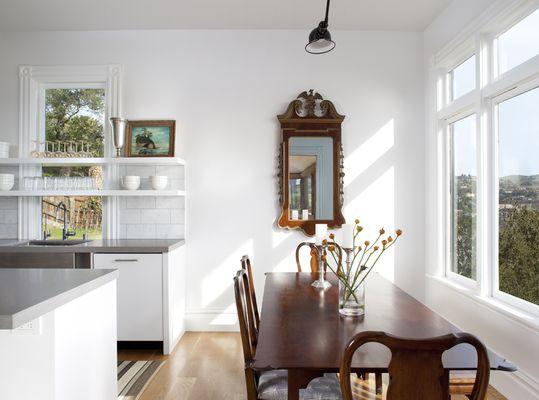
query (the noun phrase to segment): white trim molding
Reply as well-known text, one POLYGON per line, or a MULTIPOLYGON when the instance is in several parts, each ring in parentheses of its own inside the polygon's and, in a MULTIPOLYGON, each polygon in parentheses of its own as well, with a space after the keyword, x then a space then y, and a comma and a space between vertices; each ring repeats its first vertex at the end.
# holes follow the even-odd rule
POLYGON ((225 332, 239 332, 239 327, 238 323, 237 312, 232 311, 228 308, 205 308, 203 309, 188 309, 185 314, 186 330, 189 331, 202 331, 225 332))
MULTIPOLYGON (((40 108, 44 88, 72 86, 83 87, 102 87, 106 90, 105 122, 111 116, 118 116, 121 112, 121 86, 122 66, 114 64, 109 65, 63 65, 37 66, 23 65, 19 67, 19 158, 28 157, 31 151, 33 141, 38 140, 43 128, 43 123, 40 108)), ((18 235, 20 239, 41 237, 40 226, 40 198, 19 198, 18 215, 18 235)), ((103 233, 104 238, 116 238, 119 231, 118 202, 115 197, 104 198, 103 233)), ((36 176, 41 174, 41 167, 34 165, 20 165, 19 170, 19 182, 26 176, 36 176)), ((118 178, 118 165, 104 166, 104 176, 106 182, 115 182, 118 178)), ((105 141, 104 146, 106 158, 113 155, 109 123, 104 124, 105 141)))

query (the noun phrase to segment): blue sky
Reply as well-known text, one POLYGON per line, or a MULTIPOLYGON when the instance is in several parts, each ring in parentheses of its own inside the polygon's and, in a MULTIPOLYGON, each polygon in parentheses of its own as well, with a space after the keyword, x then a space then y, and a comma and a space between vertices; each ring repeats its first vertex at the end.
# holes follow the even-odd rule
MULTIPOLYGON (((498 109, 499 143, 499 168, 500 176, 515 175, 532 175, 539 174, 539 87, 500 103, 498 109)), ((539 53, 539 10, 538 10, 498 37, 498 43, 500 72, 502 73, 526 61, 539 53)), ((456 175, 467 174, 476 175, 476 169, 475 162, 476 158, 474 137, 475 129, 475 116, 470 116, 455 123, 453 127, 454 137, 455 161, 454 167, 456 175)), ((467 93, 475 87, 475 74, 476 58, 472 57, 464 62, 453 70, 453 92, 455 98, 467 93)))

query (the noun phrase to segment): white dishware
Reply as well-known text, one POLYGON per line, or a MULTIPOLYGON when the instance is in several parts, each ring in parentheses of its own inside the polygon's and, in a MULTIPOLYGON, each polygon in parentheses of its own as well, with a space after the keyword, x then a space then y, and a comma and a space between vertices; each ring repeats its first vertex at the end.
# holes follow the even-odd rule
POLYGON ((138 176, 124 176, 120 178, 120 182, 122 187, 127 190, 137 190, 140 186, 140 177, 138 176))
POLYGON ((8 191, 12 189, 14 185, 14 175, 12 174, 0 174, 0 190, 4 191, 8 191))
POLYGON ((150 176, 149 179, 152 189, 157 190, 161 190, 165 189, 168 183, 168 177, 166 176, 150 176))
POLYGON ((0 142, 0 158, 9 158, 9 143, 5 142, 0 142))

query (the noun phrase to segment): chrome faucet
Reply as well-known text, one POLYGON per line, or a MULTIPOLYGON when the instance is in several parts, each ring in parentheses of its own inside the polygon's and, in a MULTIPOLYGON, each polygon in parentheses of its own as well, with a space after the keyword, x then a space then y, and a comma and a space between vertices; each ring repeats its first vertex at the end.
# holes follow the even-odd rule
POLYGON ((77 232, 73 231, 69 231, 68 227, 67 216, 67 209, 66 205, 62 202, 60 202, 57 206, 57 214, 61 208, 62 210, 63 208, 63 223, 64 223, 62 231, 62 240, 66 240, 71 236, 75 236, 77 232))

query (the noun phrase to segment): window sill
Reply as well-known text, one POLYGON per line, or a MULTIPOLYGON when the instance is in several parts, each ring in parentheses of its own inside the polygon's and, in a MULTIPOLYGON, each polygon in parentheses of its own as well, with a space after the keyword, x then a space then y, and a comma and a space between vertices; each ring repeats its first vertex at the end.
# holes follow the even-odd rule
POLYGON ((474 289, 463 285, 445 277, 443 277, 427 274, 427 278, 428 278, 445 286, 470 299, 478 304, 513 320, 536 332, 539 332, 539 317, 522 310, 492 297, 479 296, 474 289))

